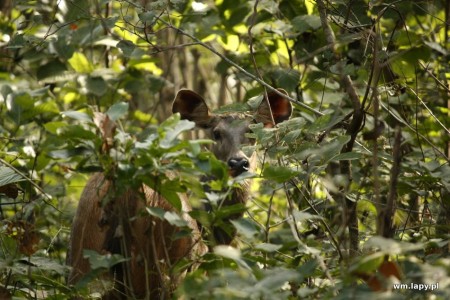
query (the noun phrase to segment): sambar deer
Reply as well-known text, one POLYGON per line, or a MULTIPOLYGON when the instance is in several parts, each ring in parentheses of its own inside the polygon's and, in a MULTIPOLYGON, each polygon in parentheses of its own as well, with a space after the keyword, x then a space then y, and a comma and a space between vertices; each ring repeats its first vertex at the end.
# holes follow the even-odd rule
MULTIPOLYGON (((182 205, 181 215, 193 232, 187 237, 172 238, 180 229, 156 217, 142 213, 146 207, 158 207, 168 211, 175 210, 168 201, 159 194, 145 185, 139 190, 129 190, 122 194, 111 195, 114 190, 114 183, 102 173, 96 173, 88 181, 82 194, 72 226, 68 263, 72 267, 68 280, 69 284, 74 284, 90 273, 90 263, 83 255, 83 249, 93 250, 101 254, 119 254, 128 259, 110 270, 104 279, 114 282, 114 287, 102 295, 102 299, 128 299, 133 298, 160 299, 169 297, 185 274, 173 274, 171 267, 182 258, 195 259, 204 254, 208 249, 203 242, 197 222, 188 215, 192 209, 187 194, 179 195, 182 205), (101 206, 105 197, 110 197, 108 204, 101 206)), ((255 114, 239 113, 212 114, 202 97, 190 90, 180 90, 173 103, 172 113, 180 113, 181 118, 195 122, 196 126, 207 130, 210 136, 215 142, 211 149, 217 158, 227 163, 231 176, 237 176, 252 169, 255 159, 244 154, 241 147, 252 142, 247 136, 250 124, 260 122, 268 126, 272 126, 289 118, 292 110, 289 100, 273 92, 268 93, 268 102, 264 98, 255 114)), ((246 202, 249 196, 249 185, 243 184, 232 192, 230 198, 225 200, 224 205, 229 205, 246 202)), ((221 230, 213 231, 218 243, 229 243, 233 237, 221 230)), ((241 217, 234 215, 229 218, 241 217)))

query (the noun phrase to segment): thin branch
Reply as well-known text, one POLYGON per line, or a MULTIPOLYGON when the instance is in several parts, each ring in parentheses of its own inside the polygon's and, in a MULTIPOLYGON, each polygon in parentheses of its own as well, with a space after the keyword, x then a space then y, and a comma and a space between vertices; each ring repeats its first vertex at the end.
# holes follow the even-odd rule
POLYGON ((56 211, 61 212, 59 209, 49 202, 50 201, 53 199, 37 184, 30 178, 16 168, 12 165, 4 160, 0 158, 0 163, 1 163, 13 170, 15 173, 19 175, 27 181, 41 193, 46 199, 43 199, 44 202, 56 210, 56 211))
MULTIPOLYGON (((343 258, 343 256, 337 240, 332 230, 326 221, 322 218, 320 214, 314 206, 309 200, 306 196, 304 198, 309 207, 314 213, 315 215, 319 216, 319 220, 326 230, 327 231, 332 243, 334 246, 337 252, 338 252, 339 258, 341 261, 343 258)), ((292 186, 296 189, 298 193, 303 194, 303 191, 299 189, 296 182, 292 179, 291 182, 292 186)))
POLYGON ((393 164, 391 170, 391 174, 389 186, 389 191, 385 209, 382 215, 383 219, 382 224, 380 231, 383 237, 392 238, 394 233, 394 222, 393 222, 395 211, 397 199, 397 189, 398 179, 400 172, 400 165, 402 156, 401 149, 401 142, 402 137, 401 130, 400 126, 397 126, 395 132, 393 151, 393 164))
POLYGON ((448 162, 450 162, 450 158, 448 157, 440 150, 427 138, 422 134, 420 133, 414 128, 406 121, 400 117, 397 113, 395 113, 390 109, 387 107, 380 101, 380 106, 385 110, 393 117, 398 121, 406 126, 413 132, 423 139, 438 153, 448 162))

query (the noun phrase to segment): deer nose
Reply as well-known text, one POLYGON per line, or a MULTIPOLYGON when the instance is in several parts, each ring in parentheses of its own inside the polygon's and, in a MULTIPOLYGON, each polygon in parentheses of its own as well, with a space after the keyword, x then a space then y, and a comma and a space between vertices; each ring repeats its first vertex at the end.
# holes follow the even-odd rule
POLYGON ((248 159, 244 157, 239 157, 241 158, 230 158, 228 161, 228 165, 232 172, 234 176, 240 175, 242 173, 246 171, 249 171, 250 167, 250 164, 248 159))

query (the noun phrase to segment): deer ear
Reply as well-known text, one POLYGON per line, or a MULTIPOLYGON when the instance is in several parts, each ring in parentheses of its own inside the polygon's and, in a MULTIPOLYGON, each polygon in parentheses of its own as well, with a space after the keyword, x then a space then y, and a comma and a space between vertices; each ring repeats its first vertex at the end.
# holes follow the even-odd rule
MULTIPOLYGON (((289 100, 282 96, 272 91, 267 93, 268 97, 268 101, 263 100, 260 105, 257 111, 257 121, 263 123, 267 127, 271 127, 274 125, 289 119, 291 115, 292 111, 292 106, 289 100), (271 120, 273 115, 273 121, 271 120), (272 124, 274 120, 275 124, 272 124), (268 108, 270 104, 270 109, 268 108)), ((278 91, 288 96, 288 93, 283 89, 278 88, 278 91)))
POLYGON ((207 105, 202 97, 193 91, 185 89, 181 89, 177 94, 174 101, 173 100, 172 111, 174 113, 180 113, 182 119, 186 119, 195 122, 197 127, 205 128, 209 127, 212 116, 207 105))

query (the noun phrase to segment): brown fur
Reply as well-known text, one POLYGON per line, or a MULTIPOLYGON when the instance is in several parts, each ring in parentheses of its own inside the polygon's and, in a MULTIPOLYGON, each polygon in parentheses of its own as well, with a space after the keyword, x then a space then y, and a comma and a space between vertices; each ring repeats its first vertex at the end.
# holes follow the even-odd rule
MULTIPOLYGON (((145 185, 140 190, 131 190, 117 194, 114 182, 101 173, 96 173, 88 181, 82 194, 72 226, 68 264, 73 267, 68 279, 68 284, 75 284, 91 271, 89 261, 83 257, 83 249, 94 250, 101 254, 119 254, 129 259, 100 277, 115 284, 113 288, 103 292, 103 299, 113 299, 142 298, 153 299, 168 298, 184 275, 173 271, 172 266, 184 258, 194 261, 208 250, 202 240, 198 224, 187 213, 192 210, 186 194, 179 195, 182 205, 181 215, 193 232, 189 236, 176 239, 172 238, 180 229, 156 217, 143 213, 146 207, 158 207, 168 211, 175 211, 170 203, 159 194, 145 185)), ((289 102, 278 95, 269 93, 270 109, 265 100, 254 118, 250 118, 246 115, 212 115, 203 99, 192 91, 181 90, 174 101, 173 112, 179 112, 182 118, 194 121, 197 126, 208 130, 216 142, 212 149, 213 153, 220 159, 228 163, 230 167, 230 173, 234 176, 251 169, 254 159, 246 157, 240 148, 249 141, 245 134, 248 130, 248 125, 255 120, 262 120, 268 126, 273 125, 271 121, 280 122, 290 117, 291 109, 289 102)), ((232 191, 230 198, 226 200, 225 205, 247 202, 249 190, 248 182, 241 186, 232 191)), ((217 241, 225 243, 231 242, 232 237, 214 229, 217 241)), ((230 218, 241 217, 237 215, 230 218)))

